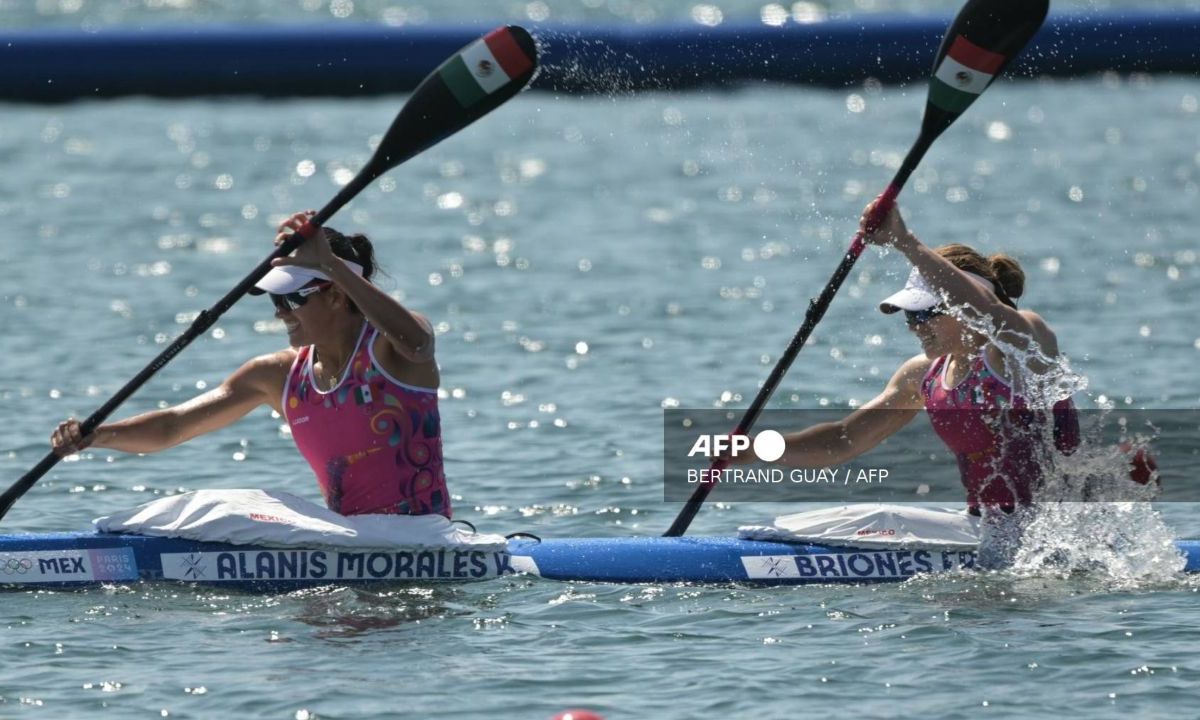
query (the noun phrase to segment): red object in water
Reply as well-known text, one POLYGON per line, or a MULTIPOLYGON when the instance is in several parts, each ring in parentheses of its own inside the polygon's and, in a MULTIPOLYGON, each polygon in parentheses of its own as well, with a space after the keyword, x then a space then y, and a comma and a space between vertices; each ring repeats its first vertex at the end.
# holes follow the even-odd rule
POLYGON ((1157 474, 1157 464, 1153 456, 1148 453, 1145 449, 1138 449, 1131 460, 1131 479, 1135 482, 1145 485, 1153 481, 1156 483, 1161 484, 1157 474))
POLYGON ((569 709, 555 715, 551 720, 605 720, 602 716, 591 711, 582 709, 569 709))
MULTIPOLYGON (((1146 448, 1138 448, 1130 457, 1130 479, 1139 484, 1146 485, 1152 482, 1161 485, 1161 481, 1157 475, 1158 466, 1155 459, 1146 448)), ((1129 442, 1124 441, 1119 444, 1121 451, 1129 455, 1133 448, 1129 442)))

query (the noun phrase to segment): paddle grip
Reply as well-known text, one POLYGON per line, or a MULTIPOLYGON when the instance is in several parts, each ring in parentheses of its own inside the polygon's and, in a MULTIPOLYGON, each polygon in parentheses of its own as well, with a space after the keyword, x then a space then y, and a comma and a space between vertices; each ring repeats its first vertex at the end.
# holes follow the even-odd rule
POLYGON ((865 221, 865 229, 860 229, 854 237, 848 253, 856 258, 860 256, 867 246, 866 238, 868 234, 872 234, 879 229, 889 213, 895 206, 895 202, 902 187, 893 182, 879 195, 865 221))

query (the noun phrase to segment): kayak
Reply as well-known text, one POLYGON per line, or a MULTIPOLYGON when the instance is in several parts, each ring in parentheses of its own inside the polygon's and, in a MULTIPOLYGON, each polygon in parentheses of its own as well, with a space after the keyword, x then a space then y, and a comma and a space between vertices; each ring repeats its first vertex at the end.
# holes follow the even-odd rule
MULTIPOLYGON (((483 581, 522 573, 558 581, 637 584, 674 583, 776 585, 895 582, 921 574, 973 568, 976 557, 972 550, 884 549, 755 540, 716 536, 532 539, 511 539, 505 551, 461 550, 350 551, 344 548, 277 548, 207 542, 155 536, 99 532, 0 535, 0 586, 12 589, 75 588, 143 582, 177 582, 257 592, 282 592, 326 585, 380 585, 402 583, 450 583, 483 581)), ((1200 540, 1179 540, 1177 546, 1186 559, 1185 572, 1200 572, 1200 540)))
POLYGON ((382 551, 359 551, 326 547, 285 548, 198 541, 179 538, 133 534, 96 532, 88 533, 21 534, 0 536, 0 585, 11 588, 80 587, 151 581, 193 583, 259 592, 287 591, 325 585, 480 581, 516 573, 510 552, 457 549, 382 551))
MULTIPOLYGON (((716 536, 563 539, 509 543, 513 566, 531 574, 557 581, 624 583, 677 583, 775 585, 898 582, 921 574, 971 569, 975 567, 976 553, 972 550, 916 549, 892 548, 881 549, 806 543, 780 542, 716 536)), ((1200 540, 1179 540, 1175 543, 1186 560, 1184 572, 1200 572, 1200 540)))

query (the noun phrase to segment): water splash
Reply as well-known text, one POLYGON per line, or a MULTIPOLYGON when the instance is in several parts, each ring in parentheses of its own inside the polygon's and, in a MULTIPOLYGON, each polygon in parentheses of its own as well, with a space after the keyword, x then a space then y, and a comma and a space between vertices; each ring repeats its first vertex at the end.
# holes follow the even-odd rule
POLYGON ((967 330, 984 337, 1006 357, 1005 371, 1010 374, 1010 382, 1015 392, 1023 396, 1032 410, 1048 410, 1056 403, 1087 391, 1088 378, 1074 371, 1066 354, 1050 357, 1032 337, 1009 329, 1001 329, 992 316, 965 305, 948 305, 951 315, 960 321, 967 330))
MULTIPOLYGON (((1155 479, 1142 485, 1130 478, 1131 460, 1138 451, 1148 452, 1153 436, 1127 437, 1122 424, 1119 444, 1106 439, 1106 424, 1111 408, 1089 416, 1090 422, 1080 428, 1080 445, 1067 453, 1058 451, 1053 421, 1029 424, 1028 430, 1037 434, 1029 446, 1042 479, 1034 494, 1038 505, 1019 525, 1020 543, 1011 555, 1011 571, 1018 576, 1048 575, 1062 577, 1080 573, 1101 577, 1120 587, 1166 582, 1182 571, 1186 562, 1174 542, 1175 533, 1150 504, 1159 491, 1155 479)), ((967 306, 950 306, 950 312, 968 330, 984 337, 1004 354, 1012 388, 1026 399, 1030 411, 1050 413, 1055 404, 1087 391, 1087 378, 1073 370, 1066 355, 1048 356, 1033 338, 1009 330, 1001 331, 992 317, 967 306)))
POLYGON ((577 32, 541 28, 536 31, 536 41, 542 61, 538 79, 550 90, 570 93, 588 90, 606 95, 613 99, 629 96, 652 80, 632 77, 626 68, 636 65, 635 59, 628 53, 619 51, 603 40, 590 39, 577 32))
POLYGON ((1040 503, 1033 520, 1026 526, 1023 541, 1011 570, 1018 575, 1048 575, 1064 577, 1080 573, 1102 578, 1121 589, 1168 582, 1184 569, 1185 560, 1173 541, 1174 534, 1148 502, 1086 502, 1058 503, 1040 503))

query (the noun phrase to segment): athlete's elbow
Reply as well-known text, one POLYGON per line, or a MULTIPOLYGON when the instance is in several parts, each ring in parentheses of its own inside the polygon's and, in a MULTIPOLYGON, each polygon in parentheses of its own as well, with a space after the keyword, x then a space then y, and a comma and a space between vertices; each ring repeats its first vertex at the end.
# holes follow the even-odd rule
POLYGON ((418 364, 425 364, 433 362, 435 357, 433 350, 432 343, 415 346, 406 346, 397 348, 398 352, 411 362, 418 364))
POLYGON ((432 362, 435 356, 434 349, 434 336, 430 333, 413 338, 405 337, 396 338, 390 337, 388 338, 396 352, 411 362, 422 364, 432 362))

